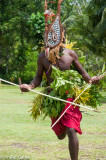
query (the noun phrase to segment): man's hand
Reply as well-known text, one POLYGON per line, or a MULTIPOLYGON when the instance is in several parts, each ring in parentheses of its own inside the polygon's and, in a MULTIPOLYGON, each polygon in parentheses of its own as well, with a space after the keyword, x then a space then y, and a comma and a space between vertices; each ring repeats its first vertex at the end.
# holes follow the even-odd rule
POLYGON ((95 76, 91 78, 89 82, 90 83, 94 84, 98 84, 100 79, 100 77, 96 76, 95 76))
POLYGON ((30 87, 28 84, 21 84, 20 86, 20 90, 23 92, 29 92, 31 88, 30 87))

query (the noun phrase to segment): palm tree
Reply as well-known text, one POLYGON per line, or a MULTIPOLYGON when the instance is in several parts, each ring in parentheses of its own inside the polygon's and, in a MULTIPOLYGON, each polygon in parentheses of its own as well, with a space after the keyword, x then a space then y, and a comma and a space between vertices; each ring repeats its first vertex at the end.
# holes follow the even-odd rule
POLYGON ((98 53, 97 51, 98 55, 100 51, 101 53, 105 59, 106 57, 106 53, 105 55, 106 49, 106 43, 105 45, 106 41, 106 1, 102 0, 93 0, 89 3, 88 10, 89 18, 89 22, 91 22, 93 31, 93 35, 99 40, 99 44, 97 44, 98 48, 97 46, 98 53))
POLYGON ((78 13, 78 6, 75 6, 74 2, 73 5, 73 9, 71 12, 70 16, 66 19, 65 19, 64 23, 66 26, 68 34, 71 40, 77 41, 78 47, 82 48, 82 50, 86 47, 95 54, 100 55, 106 59, 106 54, 105 56, 106 48, 105 44, 106 38, 105 39, 106 35, 106 2, 103 0, 93 0, 89 2, 89 5, 86 0, 86 3, 81 4, 80 1, 76 1, 79 2, 81 11, 82 12, 78 13))

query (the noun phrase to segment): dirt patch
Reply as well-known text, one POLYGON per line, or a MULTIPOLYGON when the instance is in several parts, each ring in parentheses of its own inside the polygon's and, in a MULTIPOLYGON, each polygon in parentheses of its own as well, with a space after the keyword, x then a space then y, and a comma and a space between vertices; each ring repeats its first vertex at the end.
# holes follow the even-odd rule
POLYGON ((69 159, 59 158, 59 160, 71 160, 69 159))
POLYGON ((43 149, 38 146, 28 146, 27 143, 11 143, 13 144, 4 145, 0 145, 0 148, 10 147, 14 147, 22 149, 33 150, 33 151, 36 150, 41 152, 43 149))
POLYGON ((13 143, 9 146, 13 146, 19 148, 28 148, 26 144, 22 143, 13 143))
POLYGON ((26 144, 22 143, 13 143, 9 145, 0 145, 0 148, 11 146, 19 148, 28 148, 26 144))
POLYGON ((96 146, 92 145, 86 146, 82 145, 78 148, 80 148, 80 150, 85 150, 85 147, 87 149, 91 149, 92 147, 96 149, 100 149, 105 150, 106 148, 104 145, 97 146, 96 144, 96 146))
POLYGON ((1 148, 5 147, 5 145, 0 145, 0 149, 1 148))
POLYGON ((35 146, 31 148, 33 149, 31 150, 43 150, 39 147, 37 146, 35 146))

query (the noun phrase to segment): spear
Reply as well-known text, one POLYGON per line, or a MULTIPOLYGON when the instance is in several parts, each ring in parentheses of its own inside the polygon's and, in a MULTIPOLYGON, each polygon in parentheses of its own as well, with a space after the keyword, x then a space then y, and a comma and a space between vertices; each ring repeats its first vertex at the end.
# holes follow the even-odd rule
MULTIPOLYGON (((34 90, 30 90, 29 88, 29 91, 39 94, 43 96, 47 97, 60 101, 67 103, 71 103, 69 104, 77 106, 90 110, 95 111, 95 110, 86 106, 84 106, 79 104, 73 103, 75 102, 70 102, 66 100, 55 97, 42 93, 34 90)), ((20 87, 20 85, 18 85, 12 82, 10 82, 1 78, 0 79, 0 80, 4 82, 15 86, 20 87)))
MULTIPOLYGON (((90 108, 89 107, 74 103, 87 89, 91 86, 91 82, 90 84, 87 84, 85 88, 80 94, 81 95, 77 95, 79 96, 72 102, 67 101, 59 98, 48 95, 34 90, 30 90, 30 89, 28 90, 41 95, 44 96, 57 100, 67 103, 70 103, 70 105, 63 113, 51 127, 52 128, 56 125, 59 120, 63 117, 66 112, 71 106, 72 105, 78 106, 83 108, 97 112, 97 110, 90 108)), ((8 81, 0 78, 0 80, 7 83, 15 86, 20 87, 20 86, 14 83, 8 81)), ((103 78, 106 74, 106 72, 104 72, 100 77, 99 75, 99 80, 103 78)), ((20 85, 21 83, 21 81, 19 80, 20 85)))

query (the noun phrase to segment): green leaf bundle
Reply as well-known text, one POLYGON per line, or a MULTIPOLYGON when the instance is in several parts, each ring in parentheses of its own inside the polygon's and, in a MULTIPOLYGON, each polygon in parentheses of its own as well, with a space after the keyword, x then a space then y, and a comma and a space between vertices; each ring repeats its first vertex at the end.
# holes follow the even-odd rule
MULTIPOLYGON (((55 79, 54 80, 50 85, 51 92, 49 94, 47 88, 45 88, 45 93, 50 95, 51 96, 56 97, 61 99, 65 99, 74 97, 75 99, 81 94, 81 96, 77 99, 76 103, 80 104, 80 103, 84 105, 88 105, 92 107, 97 109, 97 105, 100 105, 100 100, 98 99, 102 96, 101 95, 99 92, 99 86, 97 85, 92 85, 82 94, 80 93, 82 93, 86 86, 85 84, 83 87, 81 87, 82 83, 81 78, 82 78, 80 74, 76 71, 72 70, 61 71, 58 69, 54 67, 52 67, 52 71, 51 78, 55 79)), ((43 101, 42 98, 41 100, 42 96, 37 96, 40 98, 35 98, 35 100, 34 100, 31 112, 32 112, 31 114, 35 120, 40 114, 44 113, 44 117, 48 116, 53 118, 54 116, 55 118, 58 117, 60 115, 66 104, 60 101, 58 101, 48 97, 43 97, 43 101), (40 102, 42 103, 39 103, 40 102)))

